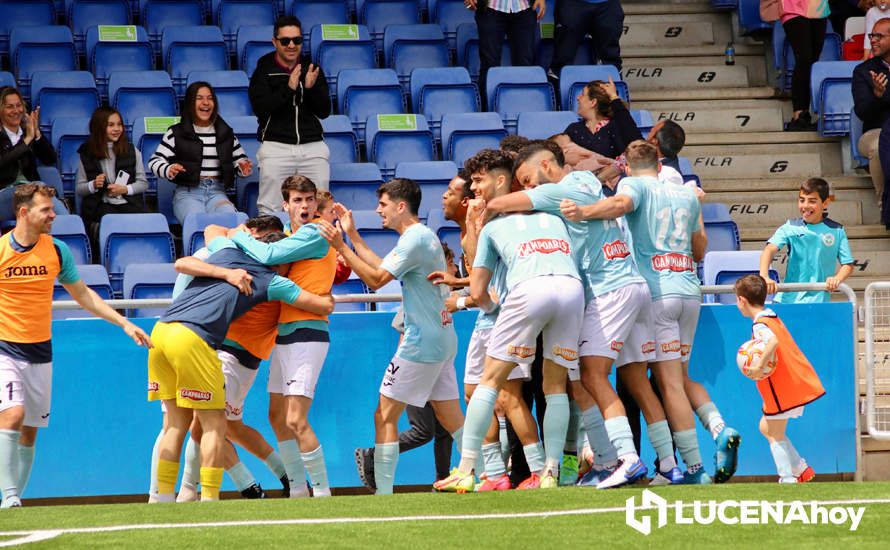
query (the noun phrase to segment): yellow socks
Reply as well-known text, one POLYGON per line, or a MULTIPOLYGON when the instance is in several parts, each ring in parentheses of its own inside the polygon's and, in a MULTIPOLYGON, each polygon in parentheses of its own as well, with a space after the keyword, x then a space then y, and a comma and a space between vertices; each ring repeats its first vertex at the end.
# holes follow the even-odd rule
POLYGON ((158 495, 168 494, 173 495, 179 471, 179 463, 176 462, 159 459, 157 465, 156 475, 157 479, 158 495))
POLYGON ((219 500, 219 494, 224 472, 224 468, 218 467, 202 467, 200 469, 201 497, 201 501, 214 501, 219 500))

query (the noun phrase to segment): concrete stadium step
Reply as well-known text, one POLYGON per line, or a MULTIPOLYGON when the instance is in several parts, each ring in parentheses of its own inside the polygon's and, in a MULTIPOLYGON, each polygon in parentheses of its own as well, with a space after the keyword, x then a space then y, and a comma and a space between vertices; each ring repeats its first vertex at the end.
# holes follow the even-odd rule
MULTIPOLYGON (((705 198, 705 202, 713 202, 726 204, 729 208, 731 213, 758 211, 775 204, 782 203, 794 203, 794 217, 800 217, 796 199, 797 193, 785 191, 763 191, 751 190, 742 192, 722 193, 708 192, 705 198)), ((841 203, 858 203, 861 208, 862 223, 878 223, 880 219, 880 210, 874 198, 874 192, 868 189, 851 189, 847 190, 837 190, 835 194, 835 201, 829 204, 829 216, 841 223, 852 224, 855 220, 843 218, 844 211, 836 206, 841 203)), ((705 189, 710 188, 705 183, 705 189)))
POLYGON ((862 461, 863 481, 880 481, 890 479, 890 450, 885 451, 871 452, 863 453, 862 461))
MULTIPOLYGON (((709 178, 704 183, 707 193, 726 193, 736 191, 745 191, 749 192, 760 191, 781 191, 789 193, 789 197, 796 196, 802 179, 797 177, 791 178, 739 178, 733 179, 709 178)), ((825 175, 824 177, 829 183, 834 194, 841 190, 864 189, 874 191, 870 178, 861 176, 833 176, 825 175)))
POLYGON ((686 146, 681 153, 690 160, 693 169, 705 182, 709 178, 727 179, 764 177, 773 174, 778 177, 809 177, 814 174, 833 173, 842 173, 841 150, 837 143, 824 143, 808 144, 790 143, 777 147, 773 145, 686 146))
MULTIPOLYGON (((800 217, 796 201, 771 201, 754 197, 751 203, 740 202, 729 205, 731 218, 741 227, 770 227, 774 230, 788 220, 800 217)), ((861 204, 856 201, 837 201, 832 204, 832 213, 841 219, 850 220, 850 223, 861 224, 862 214, 861 204)))
POLYGON ((626 16, 637 15, 645 15, 658 14, 662 12, 668 12, 672 14, 687 14, 722 15, 712 9, 708 1, 702 0, 684 0, 675 2, 670 0, 658 2, 647 1, 623 0, 622 7, 626 16))
POLYGON ((741 87, 692 88, 687 85, 686 87, 677 87, 673 89, 648 89, 633 90, 631 96, 632 107, 636 108, 637 102, 656 101, 690 101, 764 99, 776 99, 782 96, 772 87, 759 85, 755 86, 741 87))
MULTIPOLYGON (((862 225, 848 224, 845 229, 849 239, 886 239, 890 237, 890 233, 883 225, 879 224, 862 225)), ((777 226, 773 227, 740 227, 741 239, 743 242, 752 241, 763 243, 773 234, 777 226)))
POLYGON ((723 105, 718 102, 668 102, 634 101, 633 108, 649 110, 655 121, 666 119, 675 121, 682 126, 687 133, 687 144, 693 144, 689 140, 694 137, 699 140, 698 134, 718 132, 777 132, 782 130, 784 117, 781 104, 777 101, 741 101, 739 106, 723 105))
POLYGON ((713 24, 707 21, 693 21, 693 20, 678 22, 673 21, 643 22, 637 20, 625 21, 620 43, 623 53, 625 48, 644 47, 670 47, 668 48, 711 45, 715 45, 715 34, 713 24))
POLYGON ((743 65, 728 66, 715 64, 691 66, 664 65, 659 62, 653 62, 642 64, 627 62, 621 70, 622 79, 626 81, 631 91, 631 98, 636 97, 636 90, 653 90, 702 87, 707 88, 746 87, 749 83, 747 68, 743 65))
MULTIPOLYGON (((687 136, 686 145, 741 145, 750 144, 754 145, 765 144, 791 144, 814 143, 840 143, 840 138, 819 136, 818 132, 784 132, 780 127, 779 131, 757 132, 741 132, 737 131, 727 132, 696 132, 687 136)), ((776 121, 781 125, 781 118, 776 121)))

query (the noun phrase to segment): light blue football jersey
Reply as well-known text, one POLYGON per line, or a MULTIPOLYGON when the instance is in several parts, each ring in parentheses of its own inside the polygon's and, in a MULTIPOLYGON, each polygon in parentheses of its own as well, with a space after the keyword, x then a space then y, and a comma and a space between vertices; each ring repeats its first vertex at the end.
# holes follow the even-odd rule
MULTIPOLYGON (((498 261, 492 275, 489 287, 497 296, 499 304, 504 303, 507 294, 506 279, 506 269, 503 261, 498 261)), ((474 330, 486 329, 494 327, 499 311, 499 306, 490 313, 480 312, 475 323, 474 330)))
POLYGON ((699 201, 694 191, 686 187, 660 184, 655 177, 628 177, 621 180, 616 193, 630 197, 635 208, 624 216, 632 237, 632 245, 637 267, 649 286, 653 299, 669 296, 700 298, 701 291, 692 254, 692 235, 700 229, 699 221, 701 209, 699 201))
MULTIPOLYGON (((784 283, 821 283, 835 274, 837 262, 843 265, 854 263, 846 233, 842 225, 829 218, 824 218, 822 222, 817 224, 808 224, 802 219, 790 220, 778 228, 768 242, 781 249, 787 245, 788 251, 787 271, 784 283)), ((775 300, 781 303, 806 303, 831 301, 829 293, 821 291, 777 293, 775 300)))
MULTIPOLYGON (((592 220, 577 222, 564 220, 573 245, 578 269, 585 287, 585 301, 589 300, 630 284, 644 282, 634 263, 624 232, 616 220, 592 220)), ((557 184, 544 184, 525 192, 531 200, 534 209, 561 216, 560 203, 564 198, 585 206, 604 198, 600 181, 590 171, 575 171, 566 176, 557 184)))
POLYGON ((556 275, 565 275, 580 279, 573 255, 571 242, 566 228, 561 218, 542 212, 533 213, 513 214, 496 218, 488 222, 480 232, 473 268, 482 267, 494 272, 499 259, 504 262, 507 270, 506 277, 506 286, 509 293, 520 283, 539 276, 556 275))
POLYGON ((456 352, 457 340, 450 313, 446 310, 444 302, 449 293, 447 286, 432 284, 427 278, 431 272, 446 270, 444 254, 440 241, 432 231, 422 224, 416 223, 408 228, 400 237, 395 248, 384 257, 380 267, 387 271, 400 281, 402 286, 405 330, 404 335, 395 356, 411 361, 422 363, 439 363, 453 356, 456 352))

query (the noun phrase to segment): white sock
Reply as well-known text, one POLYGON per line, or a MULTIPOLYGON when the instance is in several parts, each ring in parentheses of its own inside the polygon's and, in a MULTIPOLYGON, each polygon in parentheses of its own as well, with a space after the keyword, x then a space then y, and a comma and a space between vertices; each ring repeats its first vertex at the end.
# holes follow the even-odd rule
POLYGON ((255 478, 246 466, 241 462, 238 463, 227 469, 226 472, 232 480, 238 491, 243 491, 256 483, 255 478))
POLYGON ((316 449, 307 453, 302 453, 301 456, 305 469, 308 473, 312 488, 314 497, 326 497, 331 496, 330 490, 322 446, 320 445, 316 449))
POLYGON ((2 496, 4 501, 15 499, 17 500, 19 495, 17 486, 18 472, 18 442, 20 435, 20 431, 10 430, 0 430, 0 496, 2 496))
POLYGON ((186 486, 194 489, 198 486, 200 479, 201 455, 199 443, 189 436, 186 446, 184 465, 181 483, 181 487, 186 486))
POLYGON ((270 453, 264 460, 265 463, 275 475, 279 479, 286 475, 286 471, 281 457, 278 452, 273 449, 270 453))
POLYGON ((33 465, 35 453, 35 446, 26 446, 19 444, 18 449, 19 461, 19 465, 17 485, 20 497, 22 496, 28 483, 33 465))
POLYGON ((309 493, 307 488, 305 479, 306 475, 304 466, 299 447, 295 439, 278 442, 279 450, 289 481, 291 498, 299 498, 308 497, 309 493))
POLYGON ((155 474, 157 470, 158 458, 160 445, 164 434, 163 430, 160 430, 156 439, 152 450, 151 457, 150 482, 149 497, 155 496, 156 497, 158 493, 157 480, 155 474))

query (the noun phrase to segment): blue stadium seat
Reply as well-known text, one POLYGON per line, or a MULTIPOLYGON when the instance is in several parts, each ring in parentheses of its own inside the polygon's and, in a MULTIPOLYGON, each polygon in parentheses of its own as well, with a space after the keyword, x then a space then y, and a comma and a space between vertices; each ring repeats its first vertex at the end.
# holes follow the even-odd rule
POLYGON ((92 263, 91 249, 88 237, 82 219, 77 215, 57 215, 53 223, 51 234, 54 237, 65 243, 70 249, 76 264, 88 264, 92 263))
POLYGON ((382 258, 394 248, 399 238, 399 234, 393 230, 384 228, 380 217, 374 210, 353 210, 353 217, 355 226, 362 238, 366 243, 378 256, 382 258))
POLYGON ((470 77, 468 71, 463 67, 447 67, 443 68, 418 68, 411 72, 410 81, 412 111, 421 114, 426 117, 434 136, 437 141, 441 138, 441 122, 442 116, 448 113, 460 113, 477 112, 480 106, 478 92, 470 77))
MULTIPOLYGON (((553 38, 540 38, 537 43, 535 50, 535 64, 544 67, 550 67, 552 64, 555 46, 553 38)), ((574 57, 570 62, 573 65, 589 65, 595 62, 596 58, 595 49, 592 40, 589 35, 583 38, 579 45, 574 57)), ((536 34, 540 36, 540 28, 538 28, 536 34)))
POLYGON ((256 67, 257 60, 264 55, 275 50, 272 41, 274 30, 273 25, 266 25, 262 26, 242 26, 238 29, 236 41, 237 58, 240 68, 251 76, 256 67))
POLYGON ((408 161, 433 161, 436 157, 432 134, 425 119, 422 115, 405 114, 394 117, 390 115, 372 115, 367 118, 366 128, 367 160, 376 163, 379 167, 382 175, 385 180, 391 179, 394 175, 397 163, 408 161))
POLYGON ((647 110, 639 110, 631 109, 630 114, 643 136, 646 136, 654 125, 654 121, 651 113, 647 110))
POLYGON ((233 116, 252 116, 253 112, 248 95, 249 78, 245 72, 238 70, 236 71, 192 71, 187 77, 187 86, 194 82, 203 81, 210 83, 217 98, 217 109, 220 114, 227 119, 233 116))
POLYGON ((441 130, 442 156, 443 160, 452 160, 459 166, 481 149, 488 148, 498 149, 500 140, 508 134, 498 113, 485 113, 451 113, 443 116, 441 130))
MULTIPOLYGON (((747 274, 759 274, 761 251, 714 251, 707 252, 703 261, 703 284, 708 285, 723 285, 732 284, 738 279, 747 274)), ((736 301, 734 293, 728 294, 708 295, 703 296, 705 302, 728 304, 734 304, 736 301)), ((774 270, 770 270, 770 277, 777 281, 780 281, 778 273, 774 270)))
MULTIPOLYGON (((94 264, 76 265, 80 278, 88 287, 94 291, 104 300, 111 300, 114 296, 108 274, 102 265, 94 264)), ((82 309, 76 309, 72 310, 53 310, 52 319, 89 318, 94 317, 92 313, 82 309)), ((73 299, 60 283, 56 280, 53 291, 53 301, 71 301, 73 299)))
POLYGON ((740 250, 740 237, 737 225, 733 220, 722 220, 720 221, 705 221, 704 223, 708 241, 707 251, 731 250, 740 250))
POLYGON ((26 101, 30 99, 31 76, 35 71, 72 71, 77 69, 76 58, 72 34, 69 28, 64 26, 40 26, 22 27, 16 26, 10 33, 10 50, 11 66, 19 84, 19 90, 24 94, 26 101))
POLYGON ((168 73, 164 71, 150 71, 138 72, 124 71, 111 74, 108 83, 108 92, 110 104, 122 113, 126 125, 131 128, 135 122, 146 116, 164 116, 173 115, 178 112, 178 103, 172 81, 168 73))
POLYGON ((859 61, 819 61, 814 64, 811 72, 812 106, 811 112, 821 115, 818 122, 819 133, 824 136, 845 135, 849 133, 850 113, 853 107, 853 101, 851 87, 853 70, 859 61))
POLYGON ((60 117, 55 120, 51 131, 52 141, 58 157, 59 167, 66 196, 74 197, 75 178, 80 159, 77 150, 80 146, 89 136, 89 123, 90 117, 60 117))
POLYGON ((739 0, 710 0, 710 6, 716 10, 734 10, 738 5, 739 0))
MULTIPOLYGON (((363 25, 353 25, 346 27, 338 26, 334 27, 323 25, 317 25, 311 30, 312 52, 312 60, 318 66, 323 67, 332 97, 339 92, 338 80, 340 71, 350 69, 372 69, 377 67, 375 48, 367 28, 363 25), (334 29, 346 29, 344 33, 334 33, 334 29), (342 35, 349 38, 341 38, 342 35)), ((342 106, 342 101, 338 97, 338 104, 342 106)), ((340 114, 344 113, 341 107, 340 114)))
POLYGON ((223 37, 218 27, 212 26, 172 26, 164 29, 162 36, 162 51, 166 69, 171 75, 174 87, 179 95, 184 95, 187 76, 191 71, 228 70, 228 55, 223 37))
POLYGON ((589 82, 596 80, 607 82, 611 77, 616 86, 616 91, 625 102, 629 102, 629 94, 627 84, 621 81, 621 76, 617 68, 612 65, 570 65, 562 68, 560 72, 559 84, 560 88, 559 92, 562 109, 568 111, 577 111, 577 98, 589 82))
MULTIPOLYGON (((143 5, 141 22, 146 28, 151 43, 157 56, 162 56, 162 35, 165 28, 179 25, 184 26, 195 26, 202 25, 204 21, 204 12, 201 0, 145 0, 143 5)), ((161 57, 163 63, 166 56, 161 57)))
MULTIPOLYGON (((768 29, 770 25, 762 20, 760 14, 760 5, 759 0, 736 0, 738 3, 738 15, 739 27, 743 34, 750 34, 755 31, 768 29)), ((721 0, 725 2, 733 0, 721 0)))
POLYGON ((86 55, 86 34, 89 28, 98 25, 128 25, 130 21, 130 6, 128 0, 74 0, 70 7, 68 15, 68 21, 72 30, 76 49, 78 55, 86 55))
POLYGON ((390 25, 386 27, 383 38, 385 62, 386 66, 395 70, 406 92, 410 90, 409 86, 411 73, 416 68, 449 67, 449 54, 446 41, 441 29, 438 25, 425 24, 423 25, 390 25))
MULTIPOLYGON (((780 22, 772 23, 773 33, 772 41, 773 49, 773 60, 778 71, 778 78, 777 87, 785 91, 791 91, 791 81, 795 64, 794 55, 786 36, 784 29, 780 22)), ((830 23, 829 30, 826 34, 820 56, 819 61, 837 61, 842 59, 841 45, 842 41, 841 37, 830 30, 830 23)))
POLYGON ((113 288, 117 294, 121 291, 124 271, 130 263, 172 263, 175 258, 174 242, 164 215, 155 213, 143 214, 106 214, 101 220, 99 234, 99 244, 103 264, 107 268, 113 288))
POLYGON ((64 188, 59 170, 53 166, 38 166, 37 168, 40 181, 49 186, 55 189, 57 197, 64 197, 64 188))
POLYGON ((429 210, 426 221, 426 225, 438 236, 440 240, 448 245, 455 255, 456 261, 460 258, 463 253, 460 241, 460 227, 453 221, 445 219, 441 208, 429 210))
POLYGON ((331 115, 326 118, 321 120, 324 136, 324 140, 330 151, 329 160, 330 163, 347 163, 356 162, 359 155, 358 142, 353 128, 347 116, 343 115, 331 115))
POLYGON ((86 31, 86 57, 89 69, 95 75, 96 85, 103 100, 109 100, 108 87, 108 81, 111 74, 120 71, 151 71, 154 67, 154 54, 148 39, 148 35, 143 27, 136 27, 135 41, 131 42, 100 41, 99 26, 93 26, 86 31))
POLYGON ((61 117, 90 117, 99 105, 99 98, 93 77, 89 72, 83 71, 57 72, 39 71, 32 74, 32 89, 33 105, 40 107, 40 127, 41 131, 51 135, 52 124, 55 119, 61 117))
MULTIPOLYGON (((456 37, 456 56, 458 64, 467 68, 473 82, 478 82, 480 70, 479 45, 478 32, 475 23, 463 23, 458 25, 456 37)), ((501 66, 507 66, 511 65, 511 57, 509 45, 509 41, 505 39, 501 53, 501 66)))
POLYGON ((350 23, 347 6, 344 0, 311 0, 305 1, 293 2, 290 10, 300 21, 302 25, 302 33, 304 38, 303 51, 312 54, 312 44, 311 40, 312 30, 316 25, 327 24, 346 24, 350 23))
POLYGON ((11 0, 3 2, 3 16, 0 20, 0 58, 11 54, 10 45, 10 32, 16 27, 53 25, 55 21, 55 10, 52 0, 11 0))
POLYGON ((475 24, 475 12, 466 8, 463 0, 429 0, 429 21, 440 25, 452 51, 456 51, 457 41, 457 29, 460 24, 475 24))
POLYGON ((489 110, 499 113, 503 118, 505 126, 510 133, 515 133, 519 113, 526 111, 549 111, 554 109, 554 103, 553 92, 543 68, 535 66, 531 67, 493 67, 489 70, 486 82, 486 94, 489 110))
POLYGON ((0 71, 0 86, 7 86, 16 87, 16 83, 15 78, 12 73, 4 71, 0 71))
POLYGON ((182 231, 183 255, 193 255, 196 251, 205 246, 203 231, 209 225, 214 224, 226 227, 235 227, 246 222, 248 218, 246 214, 242 212, 218 212, 214 213, 194 212, 187 216, 183 224, 182 231))
MULTIPOLYGON (((331 292, 333 295, 356 294, 366 294, 370 292, 361 280, 357 278, 350 278, 340 284, 333 285, 331 292)), ((370 311, 370 304, 366 302, 336 302, 334 311, 339 313, 348 312, 357 312, 370 311)))
MULTIPOLYGON (((123 299, 159 299, 172 298, 173 290, 178 275, 172 263, 132 263, 126 266, 123 276, 123 299)), ((134 318, 160 316, 167 308, 134 308, 127 310, 127 317, 134 318)))
POLYGON ((384 30, 390 25, 412 25, 420 22, 420 11, 416 0, 357 0, 356 5, 358 12, 358 22, 366 26, 378 52, 384 52, 384 30))
POLYGON ((226 116, 223 114, 225 121, 229 124, 238 140, 241 144, 250 160, 256 164, 257 154, 260 144, 257 138, 257 132, 258 124, 257 119, 254 115, 242 116, 226 116))
POLYGON ((355 128, 359 141, 364 143, 365 131, 365 124, 369 116, 379 113, 402 113, 405 109, 404 100, 396 72, 391 69, 372 69, 368 70, 348 69, 340 71, 337 84, 337 96, 340 112, 347 115, 355 128))
POLYGON ((545 139, 555 134, 563 133, 568 125, 578 121, 579 119, 578 115, 572 111, 545 111, 543 112, 523 112, 519 114, 517 126, 517 135, 526 137, 530 139, 545 139))
POLYGON ((375 163, 332 163, 330 167, 330 191, 336 200, 351 209, 360 210, 376 210, 378 198, 375 191, 384 182, 379 169, 375 163))
POLYGON ((259 26, 268 26, 274 23, 276 10, 274 5, 267 0, 213 0, 213 20, 221 29, 230 55, 237 55, 237 36, 238 30, 242 25, 259 26))
POLYGON ((723 203, 701 203, 701 212, 702 218, 705 223, 712 222, 721 222, 732 221, 727 205, 723 203))
POLYGON ((145 168, 145 172, 149 185, 146 195, 152 196, 156 196, 158 188, 156 176, 148 169, 148 163, 152 154, 154 153, 163 136, 163 132, 154 133, 150 133, 146 131, 145 121, 144 117, 139 117, 134 120, 132 134, 132 142, 136 148, 140 151, 145 168))
POLYGON ((246 212, 250 218, 258 215, 257 201, 258 197, 258 175, 256 169, 250 178, 236 178, 236 206, 239 211, 246 212))
POLYGON ((428 161, 426 162, 400 162, 397 166, 395 172, 395 178, 408 178, 417 182, 421 189, 421 201, 419 209, 419 218, 424 220, 428 218, 430 211, 442 207, 442 197, 446 190, 450 181, 457 175, 458 169, 457 165, 451 161, 428 161))
POLYGON ((868 165, 869 161, 858 148, 858 142, 863 133, 863 125, 862 120, 858 117, 853 108, 850 111, 850 130, 851 152, 852 159, 860 166, 864 166, 868 165))

